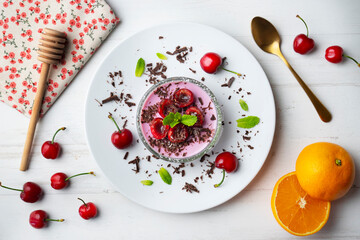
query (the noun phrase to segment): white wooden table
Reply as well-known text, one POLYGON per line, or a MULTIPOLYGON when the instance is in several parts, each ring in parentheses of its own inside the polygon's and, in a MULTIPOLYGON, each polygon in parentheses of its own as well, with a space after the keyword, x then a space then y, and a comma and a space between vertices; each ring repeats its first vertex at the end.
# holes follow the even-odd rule
POLYGON ((283 0, 253 1, 225 0, 221 1, 184 0, 180 1, 156 0, 108 0, 122 22, 80 73, 68 89, 38 125, 33 147, 31 169, 24 173, 18 170, 29 120, 4 104, 0 104, 0 180, 10 186, 20 186, 27 181, 37 182, 46 190, 46 197, 38 203, 28 204, 21 201, 18 193, 0 189, 0 239, 188 239, 296 239, 278 225, 271 212, 270 199, 273 187, 278 178, 294 169, 297 156, 304 146, 317 141, 327 141, 339 144, 348 150, 356 162, 357 174, 354 185, 346 197, 333 202, 329 221, 321 231, 307 239, 360 239, 360 172, 360 127, 360 70, 350 59, 336 65, 328 62, 324 59, 325 48, 338 43, 348 54, 360 60, 360 0, 334 1, 287 1, 283 0), (193 214, 176 215, 157 212, 142 207, 130 201, 117 192, 99 169, 90 153, 85 139, 84 122, 84 104, 90 80, 95 70, 106 54, 122 40, 140 30, 160 23, 186 21, 203 23, 217 28, 235 37, 255 55, 267 74, 275 97, 277 113, 276 133, 270 154, 259 174, 246 189, 228 202, 210 210, 193 214), (298 73, 334 115, 330 124, 321 122, 305 94, 284 64, 273 55, 265 54, 255 44, 250 33, 250 20, 257 15, 267 18, 277 27, 283 40, 282 49, 285 55, 298 73), (73 181, 71 188, 61 191, 55 191, 49 185, 50 175, 59 171, 74 173, 93 170, 97 173, 97 177, 82 177, 81 181, 73 181), (292 48, 293 39, 297 34, 306 32, 303 24, 295 17, 297 13, 307 20, 311 36, 317 43, 315 51, 308 55, 303 56, 295 53, 292 48), (67 126, 68 130, 60 133, 57 139, 62 145, 64 150, 60 159, 52 161, 44 159, 40 152, 41 143, 49 138, 59 126, 67 126), (65 223, 52 223, 47 229, 37 230, 28 225, 28 214, 35 209, 45 209, 53 217, 66 217, 65 223), (90 221, 84 221, 78 215, 79 202, 77 197, 96 203, 100 211, 99 217, 90 221))

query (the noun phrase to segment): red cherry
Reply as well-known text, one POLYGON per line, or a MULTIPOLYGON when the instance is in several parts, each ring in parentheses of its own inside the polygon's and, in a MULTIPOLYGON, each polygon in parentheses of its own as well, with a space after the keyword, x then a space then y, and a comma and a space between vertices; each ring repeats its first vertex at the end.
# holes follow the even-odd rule
POLYGON ((19 189, 12 188, 4 186, 3 186, 0 181, 0 186, 4 188, 21 192, 20 194, 20 198, 24 201, 29 203, 33 203, 37 201, 42 197, 43 193, 42 188, 41 190, 40 186, 35 183, 31 182, 26 182, 23 186, 23 190, 19 189))
POLYGON ((238 167, 238 161, 235 155, 229 152, 221 152, 216 158, 215 163, 215 167, 222 169, 223 169, 223 177, 220 183, 219 184, 215 184, 214 187, 218 187, 223 183, 225 176, 225 171, 228 173, 235 172, 238 167))
POLYGON ((334 45, 336 46, 331 46, 327 48, 325 54, 325 58, 330 62, 334 63, 338 63, 342 61, 342 57, 346 57, 352 60, 360 67, 360 63, 353 58, 349 56, 343 54, 343 49, 339 46, 338 46, 334 45))
POLYGON ((80 216, 84 219, 87 220, 96 216, 97 214, 97 209, 94 203, 90 202, 86 203, 80 198, 77 198, 84 203, 80 206, 79 211, 80 216))
POLYGON ((184 88, 178 90, 174 93, 173 98, 175 102, 175 104, 181 108, 186 107, 192 104, 194 100, 194 96, 192 92, 188 89, 184 88))
POLYGON ((220 68, 224 70, 235 74, 239 76, 243 75, 242 74, 226 69, 221 66, 222 64, 222 59, 219 54, 212 52, 208 52, 210 53, 206 53, 200 60, 200 65, 203 70, 207 73, 212 74, 217 72, 218 68, 220 68))
POLYGON ((49 221, 53 221, 62 222, 65 220, 63 219, 49 219, 47 214, 45 211, 41 210, 36 210, 31 213, 29 218, 29 222, 32 227, 39 229, 45 227, 47 222, 49 221))
POLYGON ((41 150, 42 155, 46 158, 49 159, 55 159, 58 157, 60 150, 61 149, 59 144, 55 142, 54 143, 55 137, 60 130, 64 130, 67 128, 63 127, 59 129, 58 129, 53 136, 52 141, 47 141, 43 143, 41 150))
POLYGON ((192 126, 202 126, 204 119, 204 117, 200 109, 194 106, 190 107, 186 110, 185 114, 189 115, 193 115, 197 117, 197 122, 192 126))
POLYGON ((74 175, 70 177, 69 177, 64 173, 61 172, 53 174, 50 180, 51 180, 51 186, 55 189, 59 190, 64 188, 68 186, 69 184, 69 180, 74 177, 78 177, 76 176, 91 174, 95 176, 94 172, 91 171, 91 172, 82 173, 74 175))
POLYGON ((175 113, 178 112, 178 108, 177 108, 172 100, 166 99, 164 99, 160 102, 158 111, 160 115, 160 116, 164 118, 165 117, 171 112, 175 113))
POLYGON ((161 118, 156 118, 152 120, 150 124, 150 130, 152 134, 155 139, 162 139, 166 137, 169 129, 170 128, 168 125, 164 125, 163 123, 163 119, 161 118))
POLYGON ((303 34, 300 34, 296 36, 293 43, 293 47, 295 51, 296 52, 300 54, 305 54, 309 52, 314 48, 315 44, 314 40, 308 37, 309 33, 308 27, 305 21, 304 21, 299 15, 295 16, 302 20, 306 27, 307 31, 307 35, 303 34))
POLYGON ((179 143, 185 141, 187 138, 189 134, 187 129, 186 126, 180 123, 178 124, 169 130, 168 134, 168 138, 171 142, 175 143, 179 143))
POLYGON ((131 131, 130 131, 127 129, 120 130, 120 129, 113 117, 110 115, 107 117, 110 118, 115 124, 118 130, 113 133, 111 137, 111 140, 114 146, 119 149, 124 149, 130 146, 132 142, 133 138, 131 131))

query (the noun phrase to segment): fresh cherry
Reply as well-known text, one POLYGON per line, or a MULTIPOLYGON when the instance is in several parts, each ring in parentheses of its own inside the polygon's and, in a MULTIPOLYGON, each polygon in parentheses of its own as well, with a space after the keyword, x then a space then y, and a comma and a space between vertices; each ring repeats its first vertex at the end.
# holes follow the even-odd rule
POLYGON ((80 198, 77 198, 84 203, 80 206, 79 211, 80 216, 84 219, 87 220, 96 216, 97 214, 97 209, 94 203, 90 202, 86 203, 80 198))
POLYGON ((219 54, 212 52, 208 52, 210 53, 206 53, 200 60, 200 65, 203 70, 207 73, 211 74, 216 73, 219 68, 224 70, 235 74, 239 76, 241 76, 241 74, 224 68, 222 66, 222 59, 219 54))
POLYGON ((132 142, 133 138, 131 131, 125 128, 122 130, 121 131, 118 125, 114 119, 111 114, 107 117, 110 119, 114 122, 118 130, 113 133, 111 137, 111 140, 114 146, 119 149, 124 149, 130 146, 132 142))
POLYGON ((49 219, 47 214, 45 211, 41 210, 36 210, 31 213, 29 218, 29 222, 32 227, 39 229, 45 227, 48 221, 53 221, 62 222, 65 220, 63 219, 49 219))
POLYGON ((164 118, 165 117, 171 112, 175 113, 178 112, 178 108, 177 108, 172 100, 168 99, 164 99, 160 102, 158 111, 160 115, 160 116, 164 118))
POLYGON ((298 17, 305 25, 307 32, 307 34, 300 34, 296 36, 293 43, 293 47, 295 51, 296 52, 300 54, 305 54, 309 52, 313 49, 315 44, 314 40, 308 37, 309 33, 308 27, 305 21, 298 15, 295 17, 298 17))
POLYGON ((184 88, 177 90, 173 95, 173 97, 175 104, 181 108, 187 107, 187 106, 191 105, 194 101, 194 96, 192 92, 189 89, 184 88))
POLYGON ((223 175, 222 179, 220 183, 214 185, 215 188, 220 186, 223 182, 225 178, 225 171, 228 173, 235 172, 238 167, 238 161, 235 155, 229 152, 221 152, 216 158, 215 163, 215 167, 220 168, 218 169, 223 169, 223 175))
POLYGON ((4 188, 21 192, 20 194, 20 198, 24 201, 29 203, 33 203, 37 201, 42 197, 43 193, 42 188, 41 190, 40 186, 35 183, 31 182, 27 182, 23 185, 23 189, 17 189, 4 186, 3 186, 0 181, 0 186, 4 188))
POLYGON ((325 54, 325 58, 330 62, 334 63, 338 63, 342 61, 342 57, 346 57, 352 60, 360 67, 360 63, 353 58, 349 56, 343 54, 343 49, 339 46, 332 46, 327 48, 325 54))
POLYGON ((163 119, 161 118, 156 118, 152 120, 150 124, 150 130, 152 134, 155 139, 162 139, 166 137, 168 133, 170 127, 168 126, 170 125, 164 125, 163 123, 163 119))
POLYGON ((193 107, 189 107, 186 111, 185 114, 189 115, 193 115, 197 117, 197 122, 193 125, 196 126, 202 126, 204 119, 204 117, 200 109, 194 106, 191 106, 193 107))
POLYGON ((47 141, 43 143, 41 150, 42 155, 46 158, 49 159, 56 159, 58 156, 60 152, 60 145, 56 142, 54 142, 55 138, 55 137, 59 131, 64 130, 67 128, 63 127, 59 129, 58 129, 53 136, 52 141, 47 141))
POLYGON ((68 186, 69 185, 69 181, 71 178, 83 175, 91 174, 95 176, 94 172, 91 171, 91 172, 82 173, 74 175, 69 177, 64 173, 60 172, 53 174, 50 180, 51 180, 51 184, 52 188, 59 190, 64 188, 68 186))
POLYGON ((168 138, 171 142, 175 143, 179 143, 185 141, 187 138, 189 134, 187 129, 186 126, 180 123, 178 124, 169 130, 168 134, 168 138))

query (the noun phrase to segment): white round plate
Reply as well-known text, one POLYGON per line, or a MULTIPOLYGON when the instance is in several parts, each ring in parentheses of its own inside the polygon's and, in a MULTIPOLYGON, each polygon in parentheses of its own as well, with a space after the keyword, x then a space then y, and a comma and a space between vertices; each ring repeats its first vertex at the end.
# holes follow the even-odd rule
POLYGON ((159 211, 175 213, 187 213, 205 210, 216 206, 230 199, 244 189, 256 175, 259 171, 267 157, 272 143, 275 127, 275 107, 272 91, 267 78, 260 65, 250 52, 240 43, 230 36, 218 30, 208 26, 191 23, 173 23, 153 27, 142 31, 125 40, 114 48, 99 67, 90 86, 86 102, 85 119, 87 140, 91 151, 96 161, 104 173, 116 187, 121 194, 141 205, 159 211), (214 149, 215 154, 209 157, 202 163, 198 160, 194 161, 192 166, 186 164, 184 177, 179 174, 173 174, 173 167, 180 165, 172 163, 168 168, 169 162, 152 158, 150 163, 144 158, 150 154, 141 142, 136 131, 136 109, 139 101, 151 84, 145 82, 148 76, 144 74, 139 78, 135 76, 135 68, 137 61, 140 57, 148 63, 160 62, 155 53, 173 52, 177 46, 192 46, 193 51, 188 53, 186 63, 179 63, 174 56, 167 55, 169 59, 162 62, 168 67, 166 73, 167 77, 184 76, 199 80, 204 77, 204 82, 216 96, 223 108, 225 122, 223 134, 219 142, 214 149), (208 161, 214 162, 217 153, 224 149, 235 152, 240 161, 238 171, 228 174, 222 186, 216 189, 212 186, 221 180, 222 174, 221 169, 215 169, 211 179, 204 173, 208 168, 208 161), (206 74, 199 65, 199 59, 207 52, 215 52, 228 59, 226 68, 243 73, 246 77, 240 77, 225 71, 220 71, 215 74, 206 74), (110 140, 111 135, 116 129, 112 121, 107 116, 110 111, 121 127, 125 120, 120 117, 126 117, 128 129, 132 131, 134 138, 133 144, 127 149, 123 150, 115 149, 110 140), (100 107, 96 100, 102 100, 109 96, 111 92, 130 94, 134 98, 128 101, 136 103, 136 107, 129 107, 123 103, 109 102, 100 107), (249 131, 250 140, 243 139, 246 130, 236 127, 236 121, 244 115, 248 116, 252 115, 260 117, 260 123, 249 131), (164 183, 156 171, 164 166, 172 176, 172 184, 168 185, 164 183), (133 169, 135 165, 127 164, 137 156, 141 157, 140 172, 136 174, 133 169), (191 193, 181 190, 186 182, 195 185, 200 192, 191 193), (112 87, 108 72, 117 72, 122 70, 123 78, 115 77, 115 87, 112 87), (248 112, 243 111, 238 103, 240 98, 244 99, 250 108, 248 112), (237 77, 231 87, 219 87, 228 79, 233 76, 237 77), (144 186, 139 182, 146 179, 150 179, 155 183, 151 186, 144 186), (130 152, 127 160, 122 159, 127 151, 130 152), (196 184, 194 178, 202 176, 203 180, 199 179, 196 184), (196 73, 191 72, 189 68, 194 69, 196 73), (235 93, 241 88, 241 93, 235 93), (163 39, 158 38, 163 35, 163 39), (122 80, 123 84, 119 85, 122 80))

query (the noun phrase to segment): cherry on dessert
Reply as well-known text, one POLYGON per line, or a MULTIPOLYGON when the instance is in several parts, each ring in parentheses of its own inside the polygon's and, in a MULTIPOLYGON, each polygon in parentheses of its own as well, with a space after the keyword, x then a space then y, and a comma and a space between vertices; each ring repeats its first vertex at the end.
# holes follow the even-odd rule
POLYGON ((160 115, 160 116, 164 118, 165 117, 171 112, 175 113, 178 112, 178 108, 177 108, 172 100, 168 99, 164 99, 160 102, 158 111, 160 115))
POLYGON ((170 127, 168 126, 170 125, 164 125, 163 123, 163 119, 161 118, 156 118, 152 120, 150 124, 150 130, 152 134, 155 139, 162 139, 166 137, 168 133, 170 127))
POLYGON ((221 152, 216 158, 215 163, 215 167, 221 169, 223 169, 223 177, 220 183, 214 185, 215 188, 220 186, 223 182, 225 178, 225 171, 228 173, 235 172, 238 167, 238 161, 235 155, 229 152, 221 152))
POLYGON ((342 57, 346 57, 352 60, 360 67, 360 63, 353 58, 349 56, 343 54, 343 49, 339 46, 338 46, 334 45, 336 46, 331 46, 326 49, 325 56, 326 60, 327 60, 332 63, 338 63, 342 61, 342 57))
POLYGON ((222 59, 219 54, 212 52, 207 52, 200 60, 200 65, 203 70, 207 73, 211 74, 216 73, 219 68, 224 70, 235 74, 239 76, 241 76, 241 74, 224 68, 222 66, 222 59))
POLYGON ((42 210, 36 210, 31 213, 29 218, 29 222, 31 226, 38 229, 42 228, 46 226, 47 222, 52 221, 62 222, 65 220, 63 219, 52 219, 48 218, 48 216, 46 212, 42 210))
POLYGON ((308 27, 305 21, 298 15, 295 17, 298 17, 305 25, 307 32, 307 34, 300 34, 295 37, 293 44, 294 51, 300 54, 305 54, 309 52, 313 49, 315 44, 314 40, 308 37, 309 33, 308 27))
POLYGON ((23 189, 17 189, 4 186, 3 186, 0 181, 0 186, 4 188, 21 192, 20 194, 20 198, 24 201, 29 203, 33 203, 37 201, 42 197, 43 193, 43 192, 40 186, 35 183, 31 182, 27 182, 23 185, 23 189))
POLYGON ((190 107, 186 110, 185 114, 189 115, 193 115, 197 117, 197 122, 192 126, 202 126, 204 119, 204 117, 200 109, 194 106, 190 107))
POLYGON ((191 105, 194 101, 194 96, 192 92, 189 89, 184 88, 177 90, 173 95, 173 97, 175 104, 181 108, 187 107, 187 106, 191 105))
POLYGON ((69 177, 64 173, 60 172, 53 174, 50 180, 51 180, 51 185, 53 189, 59 190, 64 188, 68 186, 69 185, 69 181, 71 178, 83 175, 91 174, 95 176, 94 172, 90 171, 92 172, 80 173, 69 177))
POLYGON ((186 126, 180 123, 178 124, 169 130, 168 134, 168 138, 171 142, 176 143, 184 142, 187 138, 189 134, 187 129, 186 126))
POLYGON ((55 138, 55 137, 59 131, 64 130, 67 128, 63 127, 57 130, 53 136, 52 141, 47 141, 43 143, 41 150, 41 152, 44 157, 48 159, 56 159, 58 156, 60 152, 60 145, 56 142, 54 142, 55 138))
POLYGON ((120 149, 124 149, 130 146, 132 142, 133 138, 131 131, 125 128, 122 130, 121 131, 118 125, 114 119, 111 114, 107 117, 112 120, 116 126, 116 127, 118 130, 113 133, 111 137, 111 141, 116 148, 120 149))
POLYGON ((77 198, 84 203, 80 206, 79 210, 79 214, 83 219, 87 220, 96 216, 97 214, 97 209, 94 203, 90 202, 86 203, 81 198, 77 198))

